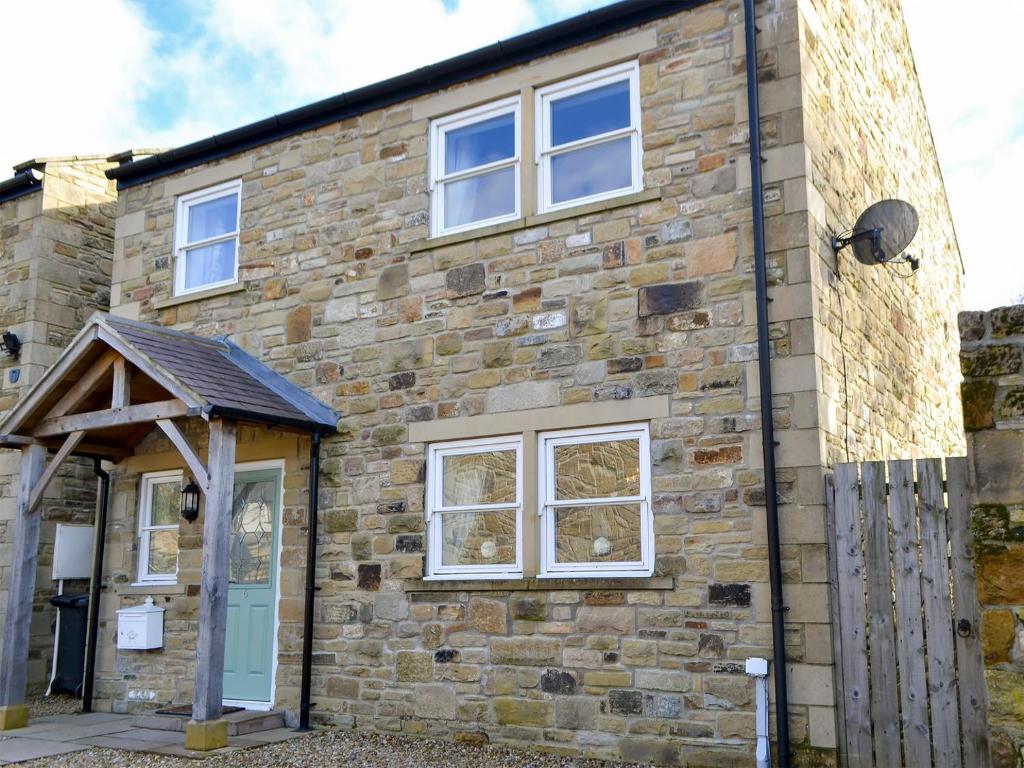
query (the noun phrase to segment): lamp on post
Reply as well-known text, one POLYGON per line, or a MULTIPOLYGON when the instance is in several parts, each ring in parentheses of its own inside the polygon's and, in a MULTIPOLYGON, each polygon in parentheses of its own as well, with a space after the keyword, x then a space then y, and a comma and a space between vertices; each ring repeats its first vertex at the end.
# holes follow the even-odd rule
POLYGON ((190 523, 194 522, 197 518, 199 513, 199 502, 200 488, 191 477, 188 483, 182 487, 180 512, 182 517, 190 523))

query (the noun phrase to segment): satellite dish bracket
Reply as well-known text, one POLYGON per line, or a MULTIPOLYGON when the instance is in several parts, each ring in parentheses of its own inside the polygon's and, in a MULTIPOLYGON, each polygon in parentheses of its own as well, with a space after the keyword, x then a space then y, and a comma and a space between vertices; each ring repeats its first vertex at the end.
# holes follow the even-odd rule
POLYGON ((831 242, 834 253, 838 255, 839 251, 852 244, 864 240, 870 240, 871 244, 872 254, 879 264, 886 262, 886 257, 881 245, 882 228, 878 227, 871 229, 863 230, 846 235, 833 236, 831 242))

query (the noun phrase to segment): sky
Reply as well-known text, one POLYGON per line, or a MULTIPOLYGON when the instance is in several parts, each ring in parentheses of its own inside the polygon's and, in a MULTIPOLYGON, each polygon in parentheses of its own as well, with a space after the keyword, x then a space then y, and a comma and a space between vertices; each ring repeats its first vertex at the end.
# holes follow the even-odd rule
MULTIPOLYGON (((5 34, 5 114, 0 117, 0 178, 7 177, 10 166, 29 158, 49 155, 111 153, 128 148, 174 147, 503 39, 604 4, 608 0, 88 0, 25 0, 0 3, 0 28, 5 34)), ((1024 26, 1024 4, 1018 0, 980 0, 967 14, 962 0, 902 0, 967 275, 963 308, 983 309, 1008 303, 1024 295, 1024 243, 1000 223, 1018 220, 1022 201, 1018 179, 1024 177, 1024 81, 1018 30, 1024 26)))

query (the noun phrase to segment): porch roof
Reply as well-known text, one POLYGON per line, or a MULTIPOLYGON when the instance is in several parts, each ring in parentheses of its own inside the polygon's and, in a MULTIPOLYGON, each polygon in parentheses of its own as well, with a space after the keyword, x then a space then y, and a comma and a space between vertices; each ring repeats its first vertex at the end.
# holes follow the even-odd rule
POLYGON ((183 416, 218 417, 264 424, 288 430, 325 433, 333 432, 339 416, 331 409, 224 337, 206 338, 97 312, 40 380, 32 386, 0 426, 0 445, 8 447, 23 445, 29 440, 56 447, 63 436, 77 429, 87 429, 90 437, 76 448, 75 454, 112 457, 138 444, 159 420, 183 416), (117 375, 112 360, 119 358, 130 368, 130 396, 119 405, 110 405, 117 375), (86 415, 102 410, 111 415, 93 428, 86 415), (149 407, 149 419, 137 418, 149 407), (116 418, 118 409, 126 416, 120 420, 116 418), (135 416, 127 415, 134 408, 135 416))

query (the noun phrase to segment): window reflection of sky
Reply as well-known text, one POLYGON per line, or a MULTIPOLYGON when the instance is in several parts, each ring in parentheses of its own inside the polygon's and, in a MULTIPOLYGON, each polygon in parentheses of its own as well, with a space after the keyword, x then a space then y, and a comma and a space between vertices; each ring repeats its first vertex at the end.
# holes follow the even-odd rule
POLYGON ((188 212, 188 241, 193 242, 229 233, 235 231, 237 222, 237 206, 238 196, 233 192, 226 196, 190 206, 188 212))
POLYGON ((445 133, 445 175, 466 170, 500 160, 511 158, 515 154, 514 139, 514 115, 510 113, 475 123, 461 128, 450 130, 445 133))
POLYGON ((627 137, 553 156, 551 160, 552 190, 551 202, 556 203, 632 186, 631 138, 627 137))
POLYGON ((628 79, 574 95, 551 101, 551 145, 555 146, 630 126, 630 91, 628 79))
POLYGON ((444 223, 446 227, 454 227, 511 213, 515 210, 515 193, 514 168, 509 167, 488 173, 449 183, 445 186, 445 206, 444 223))

